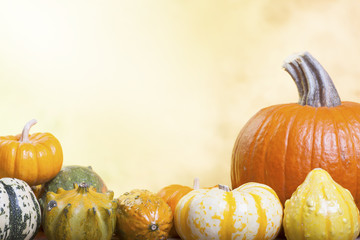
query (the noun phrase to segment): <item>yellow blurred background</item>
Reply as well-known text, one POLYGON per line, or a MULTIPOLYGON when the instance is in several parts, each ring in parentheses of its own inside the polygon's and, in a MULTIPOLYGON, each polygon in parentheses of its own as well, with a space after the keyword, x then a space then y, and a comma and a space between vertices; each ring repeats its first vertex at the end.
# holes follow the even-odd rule
POLYGON ((154 191, 173 183, 192 185, 193 177, 200 177, 202 186, 211 186, 219 183, 230 184, 230 162, 233 145, 238 133, 248 119, 260 109, 269 105, 298 101, 297 91, 294 83, 281 67, 284 59, 289 55, 306 49, 320 61, 332 77, 342 99, 360 102, 360 4, 359 0, 285 1, 280 0, 248 1, 179 0, 83 1, 0 1, 0 135, 11 135, 20 133, 25 123, 34 117, 39 121, 30 132, 51 132, 61 141, 64 154, 64 165, 90 165, 99 173, 116 196, 135 188, 142 188, 154 191))

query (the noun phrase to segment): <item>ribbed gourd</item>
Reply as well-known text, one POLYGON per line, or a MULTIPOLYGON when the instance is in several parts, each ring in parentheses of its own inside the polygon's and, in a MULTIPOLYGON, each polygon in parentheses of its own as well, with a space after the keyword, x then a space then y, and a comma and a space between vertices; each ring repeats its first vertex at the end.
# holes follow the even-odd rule
POLYGON ((141 190, 135 189, 122 195, 117 199, 118 203, 117 214, 117 233, 120 237, 121 240, 163 240, 167 239, 171 228, 173 224, 173 215, 170 207, 162 198, 147 190, 141 190))
POLYGON ((34 194, 28 184, 20 179, 10 178, 1 178, 0 181, 0 240, 28 240, 34 238, 41 224, 41 212, 39 204, 34 194))
POLYGON ((74 189, 70 190, 66 190, 59 188, 56 193, 48 192, 46 196, 45 207, 43 211, 43 226, 45 234, 49 240, 56 240, 60 239, 65 240, 86 240, 90 239, 105 240, 110 240, 114 232, 116 223, 116 202, 113 198, 113 192, 109 191, 106 193, 98 193, 94 187, 92 187, 85 183, 78 184, 74 184, 74 189))
POLYGON ((263 184, 253 183, 247 183, 232 191, 227 186, 219 185, 218 188, 193 190, 182 198, 177 205, 175 212, 175 226, 177 232, 183 240, 215 240, 260 239, 264 240, 269 239, 275 239, 280 230, 282 221, 283 209, 279 199, 274 191, 269 187, 263 184))
POLYGON ((359 224, 360 220, 359 211, 350 192, 334 181, 328 172, 320 168, 316 168, 309 173, 304 181, 293 194, 290 199, 286 201, 285 206, 283 224, 286 238, 290 240, 300 240, 304 239, 313 240, 317 239, 338 240, 347 240, 356 239, 360 232, 359 224))

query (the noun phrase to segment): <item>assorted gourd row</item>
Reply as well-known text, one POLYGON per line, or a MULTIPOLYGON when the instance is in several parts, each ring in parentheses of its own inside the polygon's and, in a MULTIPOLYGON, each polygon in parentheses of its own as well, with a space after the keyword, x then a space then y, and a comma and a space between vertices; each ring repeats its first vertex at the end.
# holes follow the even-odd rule
POLYGON ((325 70, 308 52, 290 57, 283 66, 296 83, 300 98, 299 103, 277 105, 262 109, 243 127, 235 143, 231 163, 231 177, 232 189, 221 184, 207 188, 200 188, 198 179, 194 180, 194 188, 178 185, 168 185, 155 194, 146 190, 131 190, 114 199, 114 193, 109 191, 100 176, 90 168, 79 166, 62 166, 63 160, 62 148, 58 140, 50 133, 29 134, 30 128, 37 122, 33 120, 26 124, 22 133, 16 136, 0 137, 0 240, 33 239, 41 226, 48 239, 111 239, 114 234, 125 240, 142 239, 160 240, 178 236, 185 240, 212 239, 226 240, 237 239, 275 239, 282 228, 287 239, 355 239, 360 233, 360 191, 358 186, 360 166, 360 104, 341 101, 331 79, 325 70))
POLYGON ((284 209, 276 193, 267 185, 251 182, 243 185, 231 191, 227 186, 220 186, 209 189, 199 189, 195 186, 193 191, 187 187, 176 185, 171 185, 162 189, 158 194, 164 198, 172 207, 174 214, 174 220, 176 231, 172 231, 170 236, 174 237, 178 235, 183 239, 189 240, 202 239, 219 239, 223 240, 240 239, 275 239, 283 226, 286 238, 294 240, 309 239, 356 239, 360 231, 360 218, 359 211, 350 192, 335 182, 327 171, 317 168, 310 171, 305 180, 285 203, 284 209))

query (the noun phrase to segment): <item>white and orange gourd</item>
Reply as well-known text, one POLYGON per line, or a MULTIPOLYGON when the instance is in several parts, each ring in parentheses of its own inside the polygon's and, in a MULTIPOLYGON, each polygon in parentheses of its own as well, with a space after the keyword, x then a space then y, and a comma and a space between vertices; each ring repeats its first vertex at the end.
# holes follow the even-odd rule
POLYGON ((212 240, 259 239, 265 240, 270 239, 275 239, 280 230, 282 221, 283 209, 279 199, 275 192, 267 185, 256 183, 248 183, 239 187, 232 191, 226 186, 220 185, 218 188, 193 190, 183 197, 177 205, 175 212, 175 227, 182 240, 207 240, 214 239, 212 240))

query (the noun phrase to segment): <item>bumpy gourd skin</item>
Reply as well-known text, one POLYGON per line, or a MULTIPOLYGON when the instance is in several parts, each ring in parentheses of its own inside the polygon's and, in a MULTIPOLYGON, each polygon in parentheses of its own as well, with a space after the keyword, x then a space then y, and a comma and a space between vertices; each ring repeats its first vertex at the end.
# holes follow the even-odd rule
POLYGON ((300 185, 289 200, 285 202, 284 218, 283 222, 286 238, 290 240, 315 239, 340 240, 346 240, 355 239, 359 235, 360 227, 360 215, 353 198, 350 192, 335 182, 325 170, 319 169, 314 169, 307 176, 303 184, 300 185))
POLYGON ((43 221, 43 227, 46 235, 49 240, 87 240, 91 239, 106 240, 110 240, 111 239, 115 229, 116 219, 116 201, 113 200, 113 192, 111 191, 104 193, 97 193, 94 187, 90 187, 86 184, 83 183, 79 185, 75 184, 74 189, 67 191, 61 188, 56 193, 48 192, 46 198, 43 221))
POLYGON ((162 198, 159 197, 147 190, 134 190, 120 196, 117 200, 118 206, 116 216, 117 214, 117 232, 122 240, 163 240, 167 239, 170 230, 173 224, 173 215, 171 209, 162 198))

